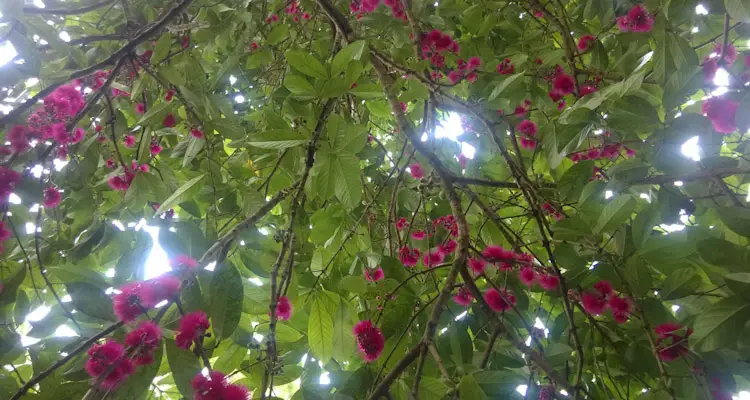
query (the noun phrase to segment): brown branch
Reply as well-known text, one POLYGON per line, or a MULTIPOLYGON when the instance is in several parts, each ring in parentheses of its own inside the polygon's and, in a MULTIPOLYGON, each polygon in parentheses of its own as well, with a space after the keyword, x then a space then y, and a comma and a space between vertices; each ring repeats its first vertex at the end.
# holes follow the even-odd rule
POLYGON ((21 104, 17 106, 6 115, 0 119, 0 128, 10 124, 28 109, 33 106, 56 89, 71 80, 87 76, 107 66, 114 64, 131 52, 140 44, 162 29, 170 20, 180 14, 194 0, 183 0, 165 13, 162 17, 139 32, 132 40, 103 60, 88 67, 73 72, 67 78, 60 82, 55 83, 48 86, 21 104))
POLYGON ((441 374, 446 381, 451 381, 450 375, 445 367, 444 363, 443 363, 434 343, 429 345, 429 350, 441 374))
POLYGON ((496 327, 493 331, 488 341, 487 348, 486 348, 480 364, 480 369, 485 369, 488 363, 495 343, 498 336, 500 335, 501 331, 496 327))

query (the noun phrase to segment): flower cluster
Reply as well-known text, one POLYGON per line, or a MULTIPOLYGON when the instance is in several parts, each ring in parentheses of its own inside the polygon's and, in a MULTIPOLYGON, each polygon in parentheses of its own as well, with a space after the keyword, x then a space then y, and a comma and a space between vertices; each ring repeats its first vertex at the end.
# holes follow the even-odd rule
POLYGON ((514 114, 516 117, 525 118, 529 111, 532 104, 530 100, 526 99, 527 100, 524 100, 523 104, 517 106, 514 110, 514 114))
POLYGON ((277 301, 276 310, 276 316, 278 320, 285 320, 283 321, 290 320, 293 308, 287 296, 280 296, 277 301))
POLYGON ((85 366, 87 373, 97 381, 101 387, 108 389, 113 389, 134 372, 135 369, 132 361, 126 357, 125 349, 121 344, 111 338, 103 344, 95 344, 88 350, 88 359, 85 366))
POLYGON ((687 345, 688 339, 693 332, 691 328, 684 329, 682 325, 675 323, 665 323, 655 327, 654 331, 659 336, 656 343, 658 347, 657 351, 660 359, 669 362, 675 360, 689 352, 687 345))
POLYGON ((505 58, 496 68, 497 72, 501 75, 507 75, 512 74, 515 72, 515 68, 510 59, 509 58, 505 58))
POLYGON ((133 352, 133 362, 137 365, 147 365, 152 363, 154 353, 159 346, 160 340, 162 335, 160 327, 156 323, 149 321, 145 321, 127 335, 124 342, 133 352))
POLYGON ((61 192, 57 188, 53 187, 47 187, 43 192, 43 197, 44 199, 43 204, 45 208, 56 208, 61 203, 62 197, 61 192))
POLYGON ((423 35, 421 39, 421 47, 422 57, 425 59, 430 59, 431 64, 438 69, 445 67, 445 59, 444 54, 448 52, 458 53, 459 49, 458 43, 449 35, 444 33, 439 30, 435 30, 423 35))
POLYGON ((404 246, 399 249, 399 259, 402 264, 406 267, 414 267, 418 262, 420 257, 420 253, 419 249, 415 248, 409 248, 408 246, 404 246))
POLYGON ((720 61, 723 61, 724 64, 731 67, 737 59, 738 55, 736 48, 733 44, 728 43, 722 55, 722 44, 717 43, 710 54, 703 61, 703 70, 704 82, 708 83, 712 83, 720 66, 720 61))
POLYGON ((537 124, 530 120, 522 120, 516 128, 517 131, 521 133, 519 140, 521 147, 527 149, 532 150, 536 148, 537 142, 536 137, 538 130, 537 124))
POLYGON ((617 18, 617 25, 621 32, 650 32, 654 23, 654 19, 643 5, 637 4, 629 10, 627 14, 617 18))
POLYGON ((545 271, 539 272, 531 265, 523 266, 519 271, 519 280, 527 286, 530 287, 538 283, 544 290, 553 291, 559 287, 560 281, 558 276, 548 273, 545 271))
POLYGON ((169 275, 165 275, 148 281, 130 283, 120 287, 119 292, 113 296, 113 311, 120 321, 127 322, 133 321, 141 314, 146 312, 160 302, 174 297, 178 291, 181 283, 179 278, 169 275))
POLYGON ((579 51, 583 53, 589 50, 596 39, 594 36, 590 35, 585 35, 581 37, 580 37, 577 43, 577 47, 579 51))
POLYGON ((568 157, 575 163, 580 161, 606 159, 617 159, 621 154, 621 149, 624 149, 628 158, 632 157, 636 155, 636 151, 625 146, 620 143, 616 143, 612 144, 608 144, 597 147, 593 147, 588 149, 569 154, 568 157))
POLYGON ((467 62, 462 59, 457 60, 457 65, 458 69, 453 71, 449 72, 448 77, 450 81, 454 84, 456 84, 462 80, 460 79, 466 78, 467 81, 473 83, 477 80, 478 76, 475 70, 478 69, 481 64, 481 59, 478 57, 471 57, 467 62))
POLYGON ((501 271, 509 271, 512 269, 513 263, 518 263, 524 265, 530 265, 534 257, 529 254, 515 252, 496 245, 491 245, 482 250, 482 256, 485 260, 491 263, 496 264, 501 271))
POLYGON ((225 375, 218 371, 212 371, 205 376, 200 372, 191 380, 191 385, 194 390, 194 400, 246 400, 248 397, 248 390, 244 387, 239 385, 235 385, 228 382, 225 375))
POLYGON ((433 232, 436 232, 437 228, 441 226, 453 237, 458 237, 458 228, 455 217, 451 214, 445 216, 439 217, 434 220, 432 226, 433 232))
MULTIPOLYGON (((352 0, 349 7, 351 13, 355 13, 358 20, 366 14, 374 12, 380 4, 382 0, 352 0)), ((391 9, 393 17, 404 21, 408 21, 403 5, 400 0, 383 0, 384 4, 391 9)))
POLYGON ((402 217, 396 222, 396 224, 395 225, 397 230, 403 230, 407 228, 408 228, 409 224, 408 220, 406 218, 402 217))
POLYGON ((300 14, 303 20, 307 21, 311 18, 310 13, 304 12, 300 9, 296 0, 293 0, 286 6, 285 11, 287 15, 291 16, 294 22, 300 22, 300 14))
POLYGON ((415 162, 409 165, 409 169, 411 176, 415 179, 421 179, 424 177, 425 173, 423 168, 420 164, 415 162))
POLYGON ((465 307, 470 305, 473 300, 473 297, 469 291, 464 285, 458 289, 457 293, 453 296, 453 300, 458 304, 465 307))
POLYGON ((713 127, 716 132, 724 134, 730 134, 737 130, 736 115, 739 103, 728 99, 713 97, 708 99, 702 104, 701 109, 702 113, 712 122, 713 127))
POLYGON ((502 289, 498 290, 493 288, 486 291, 484 297, 488 305, 493 311, 498 312, 504 312, 512 308, 516 303, 516 299, 515 295, 511 292, 507 290, 502 289))
MULTIPOLYGON (((0 252, 4 252, 4 247, 2 243, 3 242, 7 240, 11 237, 11 232, 5 227, 5 223, 4 221, 0 221, 0 252)), ((2 288, 0 285, 0 293, 2 293, 2 288)))
POLYGON ((364 275, 365 279, 369 282, 377 282, 383 279, 384 279, 384 273, 382 267, 379 267, 371 271, 369 268, 365 268, 364 271, 364 275))
POLYGON ((548 94, 548 95, 554 102, 558 102, 558 109, 561 103, 564 107, 564 102, 561 102, 564 96, 575 92, 576 86, 575 78, 572 76, 567 74, 560 68, 556 69, 556 73, 552 79, 552 88, 548 94))
POLYGON ((9 197, 15 188, 18 183, 21 179, 21 174, 11 169, 6 167, 0 166, 0 205, 8 203, 9 197))
POLYGON ((353 332, 360 352, 364 357, 365 361, 370 362, 374 361, 381 355, 385 343, 385 339, 381 331, 369 320, 364 320, 357 323, 353 328, 353 332))
POLYGON ((564 218, 563 214, 558 211, 549 203, 544 202, 541 206, 541 208, 546 214, 550 215, 558 221, 564 219, 564 218))
POLYGON ((598 282, 594 286, 594 291, 584 292, 581 296, 581 303, 585 311, 592 315, 602 315, 608 307, 611 311, 614 319, 619 325, 627 322, 632 312, 632 304, 629 298, 619 297, 614 291, 612 285, 607 281, 603 280, 598 282))
MULTIPOLYGON (((124 166, 122 175, 115 175, 110 177, 107 182, 110 187, 114 190, 127 191, 138 172, 146 173, 149 172, 149 164, 143 164, 139 165, 136 160, 132 160, 130 166, 124 166)), ((107 166, 113 169, 116 165, 113 160, 107 160, 107 166)))
POLYGON ((277 22, 279 19, 278 15, 274 13, 275 14, 272 14, 265 19, 266 24, 270 24, 274 22, 277 22))
POLYGON ((205 313, 201 311, 197 311, 192 313, 186 314, 181 318, 175 339, 175 345, 180 348, 189 349, 194 342, 199 342, 209 328, 210 324, 205 313))

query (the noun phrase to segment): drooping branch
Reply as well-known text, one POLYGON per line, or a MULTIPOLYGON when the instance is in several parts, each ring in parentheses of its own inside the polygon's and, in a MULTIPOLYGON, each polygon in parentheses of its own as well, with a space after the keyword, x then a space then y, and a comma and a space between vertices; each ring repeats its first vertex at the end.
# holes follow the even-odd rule
POLYGON ((87 76, 107 66, 112 65, 133 51, 139 45, 161 30, 174 18, 182 12, 185 8, 191 4, 193 0, 182 0, 167 12, 160 18, 137 33, 133 39, 105 59, 88 67, 73 72, 65 79, 57 83, 51 84, 24 102, 17 106, 6 115, 0 118, 0 128, 4 127, 16 120, 22 114, 60 86, 72 80, 87 76))

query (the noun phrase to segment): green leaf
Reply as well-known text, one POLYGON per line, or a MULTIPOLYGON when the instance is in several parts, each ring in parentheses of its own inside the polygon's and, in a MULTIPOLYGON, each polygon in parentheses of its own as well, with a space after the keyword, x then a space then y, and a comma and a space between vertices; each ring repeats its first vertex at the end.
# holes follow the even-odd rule
POLYGON ((114 394, 114 399, 118 400, 128 400, 145 399, 160 367, 163 354, 163 346, 160 344, 153 353, 153 362, 145 366, 140 366, 136 369, 135 373, 127 378, 123 384, 119 386, 114 394))
POLYGON ((350 93, 358 97, 366 100, 369 99, 375 99, 384 97, 384 93, 382 88, 380 85, 373 83, 365 83, 358 86, 354 88, 349 90, 349 94, 350 93))
POLYGON ((288 28, 286 24, 277 24, 271 31, 268 35, 266 39, 266 43, 273 46, 279 43, 288 37, 289 32, 288 28))
POLYGON ((470 400, 486 400, 487 397, 483 390, 479 386, 479 385, 473 375, 466 375, 462 377, 460 382, 458 386, 459 394, 461 399, 470 400))
POLYGON ((693 270, 689 268, 684 268, 675 271, 669 274, 663 284, 660 293, 660 297, 665 300, 671 300, 681 298, 693 294, 700 286, 702 282, 700 276, 693 270))
POLYGON ((625 268, 625 275, 632 293, 636 297, 641 297, 646 295, 650 290, 652 283, 652 279, 648 267, 636 257, 631 257, 628 261, 625 268))
POLYGON ((187 399, 193 399, 194 391, 191 385, 191 381, 202 369, 197 357, 189 351, 176 347, 174 340, 168 339, 164 339, 165 343, 168 363, 172 373, 172 377, 180 393, 187 399))
POLYGON ((316 296, 311 305, 308 323, 308 340, 311 352, 316 358, 325 363, 330 359, 333 353, 333 318, 327 310, 325 302, 320 296, 316 296))
POLYGON ((690 339, 691 346, 698 351, 706 352, 735 346, 740 334, 742 334, 744 326, 750 316, 750 303, 743 299, 736 297, 731 297, 720 300, 704 309, 697 315, 693 326, 694 332, 690 339))
POLYGON ((734 19, 743 22, 750 22, 750 1, 746 0, 724 0, 724 4, 728 14, 734 19))
POLYGON ((725 207, 717 209, 717 211, 722 222, 731 230, 745 237, 750 237, 750 209, 739 207, 725 207))
POLYGON ((736 294, 746 299, 750 298, 750 273, 745 272, 743 273, 733 273, 725 275, 724 278, 726 284, 729 289, 736 294))
POLYGON ((597 224, 593 230, 594 234, 598 234, 609 231, 617 227, 628 219, 634 210, 637 203, 630 195, 620 195, 611 200, 604 209, 599 217, 597 224))
POLYGON ((267 49, 262 49, 264 50, 259 50, 249 55, 246 64, 246 68, 250 70, 256 69, 267 64, 271 63, 273 60, 273 55, 271 51, 267 49))
POLYGON ((311 97, 315 96, 315 89, 312 84, 303 77, 299 75, 293 74, 288 74, 284 79, 284 86, 291 92, 296 95, 301 96, 307 96, 311 97))
POLYGON ((209 311, 211 318, 211 324, 218 339, 229 337, 232 334, 239 324, 244 296, 242 278, 237 270, 231 262, 225 262, 216 268, 214 275, 212 279, 209 292, 210 296, 210 307, 209 311))
POLYGON ((247 144, 251 146, 266 149, 281 150, 302 145, 308 143, 309 138, 295 131, 289 130, 270 130, 258 135, 250 136, 247 144))
POLYGON ((516 81, 524 76, 524 73, 519 73, 517 74, 511 75, 502 80, 500 83, 495 86, 487 100, 491 101, 498 97, 501 94, 516 81))
POLYGON ((195 192, 195 190, 200 188, 198 185, 203 179, 205 175, 202 174, 193 178, 184 184, 168 198, 160 204, 159 208, 156 212, 157 215, 165 212, 176 205, 181 203, 192 197, 195 192))
POLYGON ((359 294, 363 294, 367 292, 368 285, 366 280, 361 276, 346 276, 341 279, 339 286, 343 289, 353 293, 359 294))
POLYGON ((341 200, 342 204, 348 208, 353 208, 358 205, 361 199, 360 171, 359 166, 359 160, 354 156, 350 154, 341 153, 336 156, 335 183, 335 192, 338 199, 341 200))
POLYGON ((366 44, 365 40, 360 40, 351 43, 339 51, 334 58, 331 65, 331 77, 338 78, 339 74, 347 69, 349 62, 353 60, 360 60, 365 48, 366 44))
POLYGON ((324 65, 315 57, 307 52, 299 50, 289 50, 284 54, 290 66, 294 68, 298 71, 304 74, 315 78, 326 79, 328 78, 328 74, 324 65))
POLYGON ((172 35, 170 32, 166 32, 160 37, 155 46, 150 60, 151 64, 157 64, 165 58, 166 58, 168 54, 172 44, 172 35))
POLYGON ((698 242, 698 252, 705 261, 711 264, 719 266, 733 272, 746 272, 748 264, 750 266, 750 251, 742 247, 722 239, 714 238, 708 238, 698 242))
POLYGON ((67 293, 71 296, 73 306, 82 313, 105 320, 116 321, 112 306, 112 300, 99 288, 91 284, 83 282, 75 282, 66 284, 67 293))

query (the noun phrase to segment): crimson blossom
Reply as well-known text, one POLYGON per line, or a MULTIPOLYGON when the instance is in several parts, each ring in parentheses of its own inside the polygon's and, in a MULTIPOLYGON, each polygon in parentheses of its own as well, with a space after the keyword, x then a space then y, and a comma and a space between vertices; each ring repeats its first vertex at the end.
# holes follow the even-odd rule
POLYGON ((381 331, 369 320, 362 320, 353 327, 353 330, 359 350, 366 362, 371 362, 376 360, 381 354, 385 344, 385 339, 381 331))

